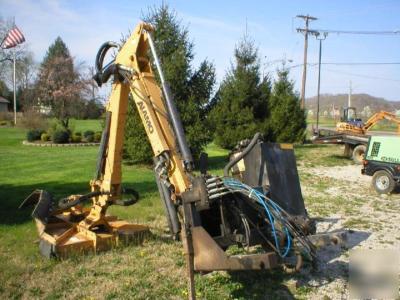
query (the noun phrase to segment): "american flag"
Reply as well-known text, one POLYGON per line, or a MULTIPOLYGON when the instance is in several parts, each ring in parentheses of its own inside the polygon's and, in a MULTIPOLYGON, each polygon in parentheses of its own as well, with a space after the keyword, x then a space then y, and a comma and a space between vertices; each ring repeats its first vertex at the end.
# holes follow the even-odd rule
POLYGON ((24 42, 25 40, 25 38, 21 31, 15 26, 9 31, 1 44, 1 48, 5 49, 12 48, 24 42))

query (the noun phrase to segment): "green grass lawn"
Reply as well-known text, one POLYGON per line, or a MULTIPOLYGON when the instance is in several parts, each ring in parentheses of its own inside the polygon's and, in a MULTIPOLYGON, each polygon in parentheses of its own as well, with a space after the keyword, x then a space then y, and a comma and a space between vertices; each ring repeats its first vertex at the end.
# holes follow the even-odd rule
MULTIPOLYGON (((123 181, 126 186, 131 186, 138 190, 141 196, 139 203, 128 208, 112 207, 110 212, 130 221, 149 225, 154 235, 141 246, 131 246, 114 249, 108 252, 60 260, 47 260, 39 255, 37 234, 29 209, 17 210, 21 201, 35 189, 39 188, 49 190, 57 198, 76 193, 83 193, 89 190, 88 183, 94 173, 98 147, 31 147, 21 145, 26 133, 18 128, 0 128, 0 299, 32 299, 36 298, 55 299, 65 298, 76 299, 177 299, 186 297, 186 278, 181 243, 165 240, 161 236, 166 224, 151 168, 143 166, 123 166, 123 181)), ((290 276, 275 272, 249 272, 229 274, 224 272, 216 272, 206 276, 196 275, 197 290, 199 298, 212 299, 251 299, 264 298, 266 294, 279 299, 277 292, 287 290, 283 284, 290 276)), ((330 157, 326 165, 346 164, 351 162, 340 157, 339 147, 329 147, 303 146, 296 149, 300 164, 310 165, 323 164, 330 157), (312 160, 307 157, 307 150, 312 152, 312 160)), ((211 173, 222 174, 222 169, 227 160, 228 151, 221 149, 214 144, 210 144, 208 150, 211 173)), ((76 130, 100 130, 99 121, 77 121, 73 124, 76 130)), ((299 298, 303 298, 300 288, 297 293, 299 298)))
POLYGON ((81 131, 82 133, 87 130, 100 131, 102 130, 101 121, 97 120, 81 120, 71 119, 70 122, 70 127, 76 131, 81 131))

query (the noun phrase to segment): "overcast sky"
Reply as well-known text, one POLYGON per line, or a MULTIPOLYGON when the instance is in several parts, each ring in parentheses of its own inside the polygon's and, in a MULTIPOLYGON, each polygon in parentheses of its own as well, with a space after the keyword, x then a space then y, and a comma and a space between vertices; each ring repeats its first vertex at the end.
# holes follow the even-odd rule
MULTIPOLYGON (((190 37, 195 44, 195 65, 206 57, 214 63, 220 81, 231 64, 234 46, 247 30, 256 42, 266 71, 273 73, 280 63, 276 62, 284 58, 293 61, 287 66, 295 66, 302 63, 303 55, 303 36, 297 33, 295 29, 303 26, 303 21, 293 18, 298 14, 310 14, 320 19, 312 22, 310 27, 318 29, 391 31, 400 30, 400 1, 293 1, 286 0, 274 1, 210 1, 206 0, 198 1, 176 0, 178 1, 166 1, 190 31, 190 37)), ((0 0, 0 13, 3 18, 14 17, 17 25, 24 34, 36 60, 40 62, 48 47, 57 36, 61 36, 68 46, 73 56, 80 61, 92 66, 98 48, 104 41, 111 40, 118 41, 121 35, 134 27, 149 7, 160 5, 164 1, 132 0, 96 1, 18 0, 0 0)), ((350 79, 353 82, 353 93, 365 93, 386 98, 390 100, 400 100, 400 64, 387 65, 323 65, 322 70, 321 93, 347 93, 350 79)), ((330 34, 323 43, 323 62, 348 63, 364 63, 371 62, 400 63, 400 35, 360 35, 330 34)), ((306 96, 316 96, 317 66, 310 66, 308 74, 306 96)), ((314 37, 310 37, 308 60, 311 64, 318 62, 318 44, 314 37)), ((296 81, 296 89, 300 90, 302 67, 292 67, 291 72, 292 79, 296 81)))

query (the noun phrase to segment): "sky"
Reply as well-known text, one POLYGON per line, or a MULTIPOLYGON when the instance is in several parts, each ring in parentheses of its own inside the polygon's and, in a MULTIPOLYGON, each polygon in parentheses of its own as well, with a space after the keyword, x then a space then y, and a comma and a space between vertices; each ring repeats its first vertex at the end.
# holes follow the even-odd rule
MULTIPOLYGON (((0 15, 4 18, 15 17, 15 22, 24 34, 37 62, 40 62, 50 44, 59 36, 64 40, 77 61, 92 67, 99 46, 105 41, 111 40, 118 41, 122 35, 134 28, 148 9, 166 3, 174 10, 184 26, 188 27, 190 38, 194 44, 195 58, 193 64, 197 65, 206 58, 215 64, 218 80, 221 81, 232 64, 234 47, 246 32, 252 37, 258 47, 263 72, 267 72, 274 76, 276 70, 286 59, 286 66, 290 67, 291 77, 294 81, 296 90, 300 91, 302 71, 304 36, 296 32, 296 28, 304 26, 304 21, 294 17, 300 14, 309 14, 319 19, 310 23, 310 29, 387 31, 400 31, 400 1, 370 0, 337 1, 307 0, 300 1, 288 0, 273 1, 269 0, 259 1, 223 1, 213 0, 192 1, 186 0, 166 1, 132 0, 94 1, 72 0, 0 0, 0 15)), ((322 63, 398 63, 396 64, 362 65, 322 65, 321 76, 321 93, 347 93, 352 82, 353 93, 366 93, 391 100, 400 101, 400 35, 351 35, 330 33, 322 44, 322 63)), ((312 64, 308 67, 306 91, 306 97, 316 96, 317 90, 317 67, 319 42, 311 35, 309 39, 308 62, 312 64)))

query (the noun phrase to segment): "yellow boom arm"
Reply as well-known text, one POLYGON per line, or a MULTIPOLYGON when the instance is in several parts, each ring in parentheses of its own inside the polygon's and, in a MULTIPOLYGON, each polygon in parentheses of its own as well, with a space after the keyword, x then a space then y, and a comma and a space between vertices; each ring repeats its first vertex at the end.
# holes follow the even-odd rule
POLYGON ((172 130, 166 107, 162 98, 162 94, 154 75, 148 58, 149 44, 149 32, 154 30, 149 24, 141 23, 136 28, 120 50, 115 60, 115 64, 123 67, 128 71, 122 81, 113 82, 112 91, 107 107, 107 112, 111 112, 110 133, 107 154, 105 158, 105 166, 102 179, 93 182, 94 190, 99 189, 106 192, 111 191, 110 195, 104 196, 104 200, 118 196, 121 191, 121 171, 122 151, 125 122, 130 92, 139 112, 155 156, 164 156, 168 161, 167 177, 174 188, 175 193, 179 194, 187 190, 189 183, 187 175, 184 169, 184 163, 178 152, 175 135, 172 130))
MULTIPOLYGON (((104 162, 97 165, 101 168, 98 173, 98 178, 91 182, 92 192, 98 191, 104 193, 95 199, 91 212, 84 222, 92 221, 96 223, 105 220, 104 215, 109 203, 118 199, 121 194, 121 169, 124 129, 130 93, 136 105, 154 153, 156 165, 156 177, 168 187, 168 191, 173 191, 168 200, 176 201, 181 198, 184 192, 188 192, 192 184, 189 179, 192 166, 191 155, 188 149, 179 117, 166 85, 150 33, 154 30, 151 25, 144 23, 139 23, 135 29, 118 52, 114 64, 114 81, 110 98, 107 107, 109 134, 105 156, 98 159, 104 162), (164 92, 164 97, 153 73, 148 53, 151 49, 158 70, 164 92)), ((193 297, 194 290, 193 279, 193 250, 190 226, 185 220, 189 212, 185 212, 194 204, 183 204, 183 223, 186 227, 182 232, 188 261, 187 263, 190 281, 190 293, 193 297)))
POLYGON ((367 120, 363 127, 364 131, 368 131, 370 129, 376 124, 380 121, 385 119, 390 121, 396 123, 398 127, 398 132, 400 135, 400 118, 397 118, 395 114, 384 111, 381 111, 375 114, 367 120))
POLYGON ((357 125, 350 124, 347 122, 341 122, 337 123, 336 130, 340 132, 349 132, 357 134, 361 134, 363 135, 367 133, 372 127, 382 120, 386 119, 397 124, 398 128, 397 133, 400 134, 400 118, 396 117, 396 115, 395 114, 384 111, 379 111, 381 112, 376 113, 367 120, 365 124, 361 127, 355 126, 357 125))

